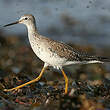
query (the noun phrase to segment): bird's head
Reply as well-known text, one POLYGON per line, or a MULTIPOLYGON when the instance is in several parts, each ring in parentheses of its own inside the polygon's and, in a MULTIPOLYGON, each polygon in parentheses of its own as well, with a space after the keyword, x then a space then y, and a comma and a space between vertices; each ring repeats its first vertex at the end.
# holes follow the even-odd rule
POLYGON ((32 24, 35 23, 35 19, 33 15, 29 14, 27 14, 22 16, 21 17, 18 21, 5 25, 3 26, 5 27, 16 24, 20 24, 18 23, 23 24, 27 25, 27 26, 32 24))

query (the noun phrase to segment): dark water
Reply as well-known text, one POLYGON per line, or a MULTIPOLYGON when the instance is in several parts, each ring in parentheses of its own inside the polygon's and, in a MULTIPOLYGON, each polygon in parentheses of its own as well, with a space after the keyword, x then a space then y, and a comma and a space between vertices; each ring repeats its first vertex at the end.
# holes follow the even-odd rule
MULTIPOLYGON (((110 0, 0 0, 0 15, 1 13, 0 19, 0 23, 1 27, 3 25, 18 20, 21 15, 26 14, 33 14, 36 18, 37 26, 40 33, 44 35, 54 39, 68 42, 72 42, 77 44, 81 44, 92 45, 99 47, 105 46, 109 46, 110 44, 110 0)), ((24 26, 22 25, 17 25, 15 26, 9 27, 5 29, 4 29, 7 34, 18 34, 22 33, 26 34, 26 30, 24 26)))

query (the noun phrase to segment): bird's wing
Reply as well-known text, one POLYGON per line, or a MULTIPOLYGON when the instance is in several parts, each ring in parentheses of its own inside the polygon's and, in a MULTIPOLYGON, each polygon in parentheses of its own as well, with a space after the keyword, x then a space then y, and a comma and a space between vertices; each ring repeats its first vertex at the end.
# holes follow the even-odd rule
POLYGON ((52 42, 51 46, 51 50, 55 52, 58 56, 65 58, 69 61, 78 61, 87 62, 91 62, 92 64, 92 61, 95 61, 98 62, 96 61, 101 62, 110 62, 110 58, 102 57, 98 56, 90 55, 87 53, 83 51, 79 51, 64 43, 55 41, 53 42, 52 42))
POLYGON ((66 44, 62 42, 60 42, 47 38, 44 39, 49 41, 48 42, 48 43, 50 51, 51 51, 56 54, 62 58, 66 58, 68 61, 89 61, 87 62, 91 61, 95 61, 106 62, 110 62, 110 59, 105 57, 96 56, 92 55, 89 55, 89 54, 85 52, 79 51, 66 44))
MULTIPOLYGON (((65 58, 69 61, 80 61, 82 57, 81 54, 82 53, 80 53, 76 50, 70 46, 66 44, 61 42, 55 41, 54 42, 53 40, 49 42, 49 44, 51 47, 50 46, 50 51, 54 52, 55 53, 62 58, 65 58)), ((87 55, 83 53, 83 56, 87 55)))

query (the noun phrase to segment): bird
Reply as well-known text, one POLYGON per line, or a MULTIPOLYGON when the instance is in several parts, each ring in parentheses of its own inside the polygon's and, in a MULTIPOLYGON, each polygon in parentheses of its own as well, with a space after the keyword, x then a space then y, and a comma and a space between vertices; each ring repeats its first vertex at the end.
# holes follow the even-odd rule
POLYGON ((65 87, 64 94, 67 94, 68 92, 68 81, 69 81, 67 76, 65 72, 64 71, 64 66, 75 64, 82 64, 99 63, 110 62, 110 59, 105 57, 98 56, 92 55, 90 55, 85 52, 79 51, 70 46, 65 43, 55 40, 49 38, 40 34, 37 29, 36 24, 35 17, 33 15, 29 14, 26 14, 22 16, 21 15, 20 19, 15 22, 5 25, 3 26, 5 27, 16 24, 24 24, 27 28, 28 33, 28 37, 31 47, 33 51, 37 56, 38 57, 44 62, 44 65, 38 77, 26 83, 20 85, 16 87, 9 89, 4 89, 4 91, 11 91, 15 90, 15 91, 29 84, 36 82, 40 80, 44 72, 48 67, 52 66, 52 67, 61 71, 65 80, 65 87))

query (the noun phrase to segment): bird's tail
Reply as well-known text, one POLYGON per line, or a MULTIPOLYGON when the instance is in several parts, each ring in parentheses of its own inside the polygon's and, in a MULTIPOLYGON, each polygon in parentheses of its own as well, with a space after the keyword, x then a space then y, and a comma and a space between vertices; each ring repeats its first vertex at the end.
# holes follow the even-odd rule
POLYGON ((95 56, 91 56, 84 58, 83 61, 87 61, 89 63, 99 63, 110 62, 110 58, 103 57, 95 56))
POLYGON ((97 57, 97 60, 103 62, 110 62, 110 58, 104 57, 97 57))

